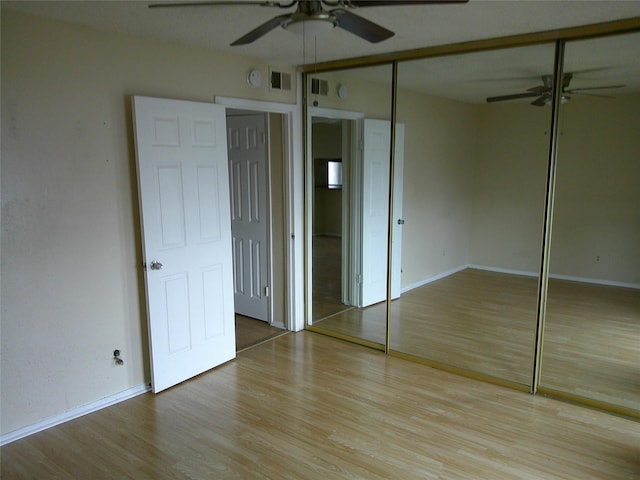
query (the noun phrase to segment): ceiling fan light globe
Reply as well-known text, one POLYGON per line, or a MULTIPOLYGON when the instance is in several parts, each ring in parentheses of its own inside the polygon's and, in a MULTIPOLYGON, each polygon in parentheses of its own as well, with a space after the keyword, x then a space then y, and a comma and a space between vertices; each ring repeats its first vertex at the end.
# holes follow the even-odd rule
POLYGON ((283 25, 283 28, 298 35, 317 36, 332 30, 335 26, 334 22, 328 18, 311 18, 304 20, 294 20, 283 25))

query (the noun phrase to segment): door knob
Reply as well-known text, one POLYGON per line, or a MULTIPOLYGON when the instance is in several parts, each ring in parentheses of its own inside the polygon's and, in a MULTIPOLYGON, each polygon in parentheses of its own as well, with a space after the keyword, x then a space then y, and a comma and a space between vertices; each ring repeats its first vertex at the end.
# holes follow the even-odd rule
POLYGON ((161 270, 163 266, 163 264, 154 260, 154 261, 151 262, 150 266, 151 270, 161 270))

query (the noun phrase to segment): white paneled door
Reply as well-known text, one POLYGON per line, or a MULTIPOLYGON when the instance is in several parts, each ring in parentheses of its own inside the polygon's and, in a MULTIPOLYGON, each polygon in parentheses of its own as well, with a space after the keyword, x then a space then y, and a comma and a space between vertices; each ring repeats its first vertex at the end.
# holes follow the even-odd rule
POLYGON ((225 108, 212 104, 134 96, 133 105, 140 201, 143 233, 143 249, 151 357, 152 389, 156 393, 212 368, 235 357, 235 340, 233 283, 225 108))
POLYGON ((250 115, 232 115, 227 117, 229 160, 234 286, 235 311, 239 314, 269 322, 269 260, 268 227, 269 215, 267 188, 267 150, 266 119, 264 114, 252 114, 250 115))
MULTIPOLYGON (((391 122, 383 120, 365 119, 363 131, 364 142, 362 166, 362 243, 361 247, 362 263, 362 308, 385 300, 387 296, 387 267, 386 256, 388 245, 390 155, 391 137, 391 122)), ((402 202, 402 185, 404 146, 404 126, 398 123, 396 135, 394 186, 394 242, 392 250, 392 262, 393 266, 391 292, 392 299, 400 296, 402 202)))

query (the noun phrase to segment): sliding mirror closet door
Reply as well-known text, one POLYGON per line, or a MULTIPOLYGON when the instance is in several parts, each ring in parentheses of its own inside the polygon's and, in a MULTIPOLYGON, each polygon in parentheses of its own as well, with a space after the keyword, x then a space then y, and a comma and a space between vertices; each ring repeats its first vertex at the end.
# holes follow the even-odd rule
POLYGON ((571 42, 566 45, 564 71, 566 87, 561 112, 550 263, 550 271, 541 372, 540 392, 560 393, 564 396, 605 406, 622 407, 621 412, 632 410, 640 414, 640 54, 640 33, 571 42))
POLYGON ((391 124, 391 100, 392 66, 385 65, 307 75, 307 118, 307 292, 308 298, 307 327, 379 348, 384 348, 386 340, 387 256, 388 243, 391 124))
POLYGON ((392 302, 391 349, 426 362, 470 373, 478 377, 499 379, 528 390, 532 378, 537 312, 538 274, 540 269, 551 110, 549 76, 553 74, 554 44, 541 45, 426 59, 399 63, 398 75, 397 118, 405 127, 401 297, 392 302))

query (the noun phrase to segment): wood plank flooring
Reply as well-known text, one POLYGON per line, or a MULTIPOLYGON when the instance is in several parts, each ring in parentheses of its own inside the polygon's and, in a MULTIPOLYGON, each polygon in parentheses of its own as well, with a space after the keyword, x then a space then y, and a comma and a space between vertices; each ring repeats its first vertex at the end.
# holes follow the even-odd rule
MULTIPOLYGON (((531 384, 536 316, 537 278, 467 269, 406 293, 392 303, 391 349, 441 363, 525 385, 531 384)), ((640 290, 594 285, 551 279, 549 289, 541 384, 556 390, 640 411, 640 290)), ((313 323, 316 327, 378 343, 385 343, 386 304, 382 303, 365 309, 352 309, 313 323)))
POLYGON ((286 334, 287 331, 270 325, 266 322, 238 314, 235 317, 236 351, 240 351, 280 335, 286 334))
POLYGON ((546 479, 640 479, 640 430, 634 421, 558 401, 464 378, 310 332, 288 334, 239 353, 237 359, 158 395, 146 394, 1 447, 3 480, 40 479, 133 479, 137 480, 194 479, 438 479, 546 479))

